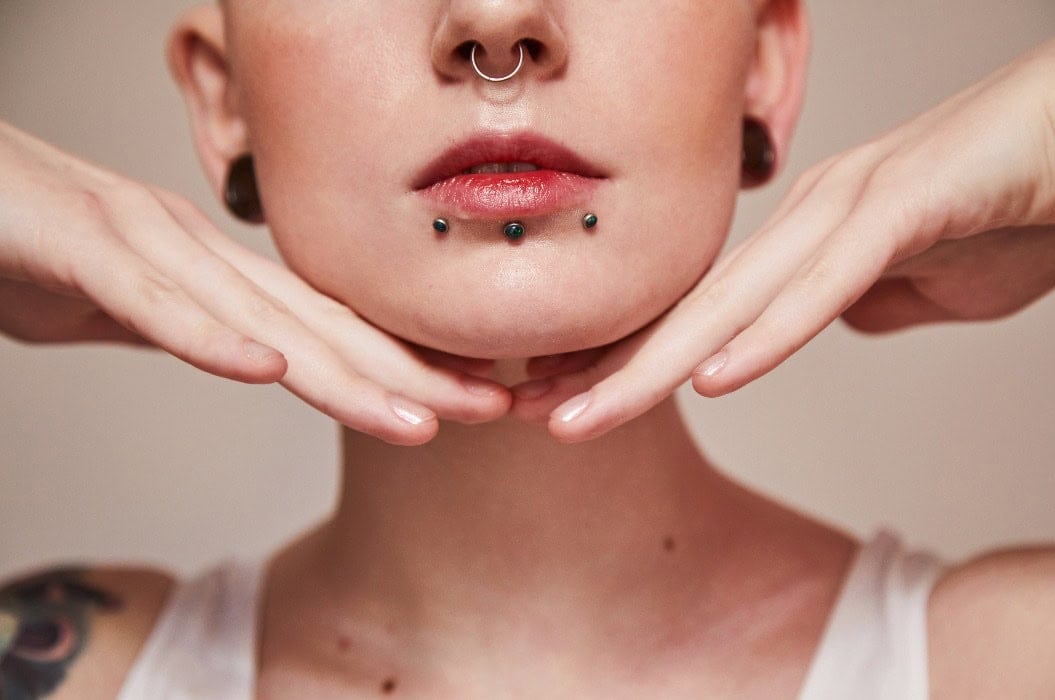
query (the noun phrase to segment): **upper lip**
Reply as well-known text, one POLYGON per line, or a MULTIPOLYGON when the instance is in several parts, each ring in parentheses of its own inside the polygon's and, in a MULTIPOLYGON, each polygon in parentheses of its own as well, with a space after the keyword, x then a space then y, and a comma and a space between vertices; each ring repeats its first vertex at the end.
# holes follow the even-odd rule
POLYGON ((477 135, 458 143, 446 150, 427 165, 416 177, 413 186, 415 190, 421 190, 439 182, 463 173, 475 166, 491 163, 531 163, 543 170, 555 170, 592 178, 602 178, 606 176, 600 169, 569 149, 544 136, 532 133, 477 135))

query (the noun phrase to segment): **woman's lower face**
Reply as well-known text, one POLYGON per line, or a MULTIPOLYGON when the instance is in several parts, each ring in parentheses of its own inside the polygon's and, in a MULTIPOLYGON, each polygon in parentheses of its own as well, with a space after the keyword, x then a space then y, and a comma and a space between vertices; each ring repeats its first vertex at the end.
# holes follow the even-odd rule
POLYGON ((566 352, 610 343, 648 324, 685 295, 712 262, 726 236, 739 183, 741 134, 746 77, 754 51, 754 15, 749 3, 720 0, 534 1, 492 3, 449 0, 375 0, 339 3, 328 0, 231 0, 227 5, 227 37, 235 98, 247 124, 268 223, 286 263, 316 287, 382 328, 417 344, 471 357, 515 358, 566 352), (523 47, 523 65, 508 81, 491 82, 514 71, 523 47), (583 223, 588 213, 597 217, 595 227, 583 223))

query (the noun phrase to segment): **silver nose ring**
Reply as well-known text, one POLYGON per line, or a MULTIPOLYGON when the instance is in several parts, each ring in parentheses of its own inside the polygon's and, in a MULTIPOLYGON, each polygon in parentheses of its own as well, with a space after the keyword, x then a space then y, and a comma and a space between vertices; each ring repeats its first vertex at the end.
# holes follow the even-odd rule
POLYGON ((476 53, 480 43, 474 42, 471 50, 470 57, 472 66, 477 75, 487 81, 496 83, 506 81, 516 76, 522 68, 524 63, 524 48, 522 42, 518 42, 517 46, 519 50, 519 58, 516 67, 507 75, 500 77, 493 77, 483 72, 478 65, 476 58, 476 53))

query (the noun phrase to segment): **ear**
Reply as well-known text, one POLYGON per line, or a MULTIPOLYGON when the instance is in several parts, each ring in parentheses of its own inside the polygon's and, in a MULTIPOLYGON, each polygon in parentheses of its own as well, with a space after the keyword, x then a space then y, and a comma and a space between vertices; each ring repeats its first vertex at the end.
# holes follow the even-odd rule
POLYGON ((249 151, 246 127, 241 115, 232 82, 226 54, 223 11, 218 5, 214 4, 192 9, 178 21, 170 34, 167 53, 169 68, 186 101, 196 149, 215 192, 222 199, 228 168, 235 159, 249 151))
POLYGON ((758 0, 756 52, 746 84, 745 116, 752 116, 766 124, 773 139, 779 169, 786 161, 791 139, 801 111, 810 51, 810 34, 808 21, 802 0, 758 0))

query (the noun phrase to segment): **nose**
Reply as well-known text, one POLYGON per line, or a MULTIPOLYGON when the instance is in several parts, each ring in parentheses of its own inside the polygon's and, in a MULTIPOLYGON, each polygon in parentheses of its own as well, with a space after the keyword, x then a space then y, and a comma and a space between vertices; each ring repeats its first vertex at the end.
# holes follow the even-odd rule
POLYGON ((566 66, 568 50, 564 32, 553 11, 550 0, 450 0, 437 28, 432 47, 432 64, 444 79, 458 81, 477 78, 472 63, 473 58, 482 73, 493 76, 507 76, 516 69, 523 49, 523 66, 518 76, 529 76, 542 80, 551 79, 561 74, 566 66))

